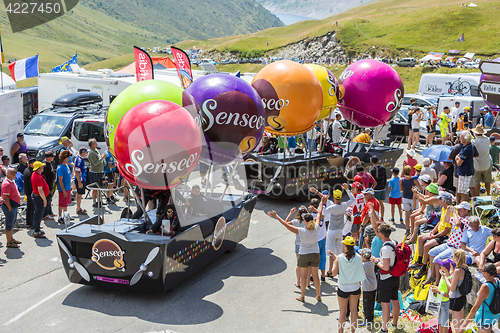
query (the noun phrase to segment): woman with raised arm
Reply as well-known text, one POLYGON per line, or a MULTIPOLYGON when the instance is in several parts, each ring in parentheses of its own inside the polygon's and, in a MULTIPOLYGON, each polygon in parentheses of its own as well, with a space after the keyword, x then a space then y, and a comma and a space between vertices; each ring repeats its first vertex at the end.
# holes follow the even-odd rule
POLYGON ((322 204, 319 207, 318 213, 315 221, 311 214, 307 213, 301 216, 306 226, 296 227, 288 223, 280 217, 279 217, 275 211, 268 212, 268 216, 275 218, 290 231, 300 236, 300 244, 297 264, 300 268, 301 278, 300 289, 301 287, 301 296, 297 297, 296 299, 301 302, 305 302, 306 283, 303 282, 307 280, 309 267, 311 268, 314 284, 316 291, 316 298, 319 303, 321 300, 321 288, 318 274, 318 270, 320 262, 319 248, 317 239, 319 231, 319 225, 323 217, 323 203, 324 205, 329 197, 326 195, 320 195, 322 204))

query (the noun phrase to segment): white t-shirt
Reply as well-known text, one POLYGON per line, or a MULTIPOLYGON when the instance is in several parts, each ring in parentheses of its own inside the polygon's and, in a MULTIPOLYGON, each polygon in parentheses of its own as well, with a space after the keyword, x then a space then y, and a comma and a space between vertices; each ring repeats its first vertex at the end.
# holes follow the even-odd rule
POLYGON ((318 237, 319 229, 320 229, 319 225, 315 223, 315 229, 311 231, 308 230, 305 225, 303 227, 299 227, 298 229, 300 240, 300 245, 299 254, 301 255, 313 253, 319 253, 318 237))
POLYGON ((310 139, 315 140, 318 134, 316 128, 313 128, 313 129, 307 132, 307 139, 310 139))
POLYGON ((456 124, 458 119, 459 111, 459 109, 455 107, 452 107, 450 111, 450 112, 449 116, 452 124, 456 124))
MULTIPOLYGON (((293 220, 292 221, 292 225, 298 228, 303 227, 304 227, 304 225, 300 220, 296 219, 295 219, 293 220)), ((300 245, 300 238, 299 234, 296 234, 295 243, 295 245, 300 245)))
MULTIPOLYGON (((382 247, 380 252, 380 256, 381 264, 383 264, 383 259, 388 258, 390 258, 390 267, 394 266, 395 260, 395 252, 392 247, 391 247, 385 243, 382 247)), ((390 274, 381 274, 380 279, 384 280, 389 278, 393 276, 390 274)), ((395 245, 397 244, 393 241, 390 241, 395 245)))
MULTIPOLYGON (((437 179, 436 171, 430 167, 422 167, 422 169, 420 175, 421 176, 426 174, 430 176, 431 178, 431 180, 437 179)), ((420 178, 419 180, 422 186, 423 184, 424 183, 420 181, 420 178)))
POLYGON ((335 144, 336 143, 341 141, 342 132, 341 130, 342 126, 339 121, 335 120, 333 123, 332 128, 332 140, 335 144))
POLYGON ((421 113, 414 113, 412 116, 412 129, 419 129, 420 127, 420 123, 421 117, 422 119, 421 113))
MULTIPOLYGON (((326 222, 325 218, 322 218, 324 219, 320 222, 318 236, 318 242, 324 239, 325 238, 327 233, 326 225, 325 221, 326 222)), ((312 213, 315 221, 318 213, 312 213)))

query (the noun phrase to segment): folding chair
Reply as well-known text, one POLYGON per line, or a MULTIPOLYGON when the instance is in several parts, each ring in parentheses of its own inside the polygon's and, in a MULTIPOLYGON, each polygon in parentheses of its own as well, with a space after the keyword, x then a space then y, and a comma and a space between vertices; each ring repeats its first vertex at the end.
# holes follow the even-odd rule
POLYGON ((475 199, 474 206, 475 211, 475 215, 480 217, 481 218, 485 211, 494 210, 498 210, 498 208, 497 207, 493 205, 493 198, 490 196, 479 196, 474 198, 475 199), (481 209, 481 215, 479 209, 481 209))

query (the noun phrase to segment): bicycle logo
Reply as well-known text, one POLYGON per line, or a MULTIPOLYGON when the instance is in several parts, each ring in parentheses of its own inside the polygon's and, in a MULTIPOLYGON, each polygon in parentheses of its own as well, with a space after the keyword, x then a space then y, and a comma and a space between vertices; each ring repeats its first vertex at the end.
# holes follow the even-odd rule
POLYGON ((471 91, 470 90, 471 87, 469 82, 465 81, 461 81, 461 78, 458 78, 456 81, 452 82, 448 82, 445 84, 450 86, 448 89, 448 93, 455 94, 464 95, 471 91))

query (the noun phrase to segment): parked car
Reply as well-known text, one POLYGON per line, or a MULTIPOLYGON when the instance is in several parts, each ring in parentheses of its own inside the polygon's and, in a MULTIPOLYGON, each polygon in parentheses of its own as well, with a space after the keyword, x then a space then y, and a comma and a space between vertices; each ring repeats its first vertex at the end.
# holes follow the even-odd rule
POLYGON ((454 63, 450 61, 444 61, 439 64, 443 67, 453 68, 457 67, 457 64, 454 63))
POLYGON ((403 58, 398 61, 398 66, 403 67, 413 67, 417 65, 418 63, 416 59, 414 58, 403 58))
POLYGON ((96 93, 82 92, 78 92, 61 96, 53 102, 53 107, 42 111, 34 116, 28 123, 23 131, 25 140, 29 148, 29 155, 43 161, 45 151, 51 150, 56 152, 62 147, 59 143, 59 139, 64 136, 71 137, 71 131, 74 120, 90 114, 95 114, 104 112, 108 109, 102 106, 102 97, 96 93))
POLYGON ((465 62, 464 65, 465 68, 470 69, 478 69, 479 67, 479 63, 473 62, 465 62))
POLYGON ((71 133, 71 139, 73 143, 74 148, 78 150, 81 147, 88 147, 88 140, 92 138, 96 139, 98 143, 98 149, 100 149, 100 152, 104 152, 107 148, 105 140, 105 122, 106 110, 103 109, 103 112, 88 114, 74 120, 71 133))

